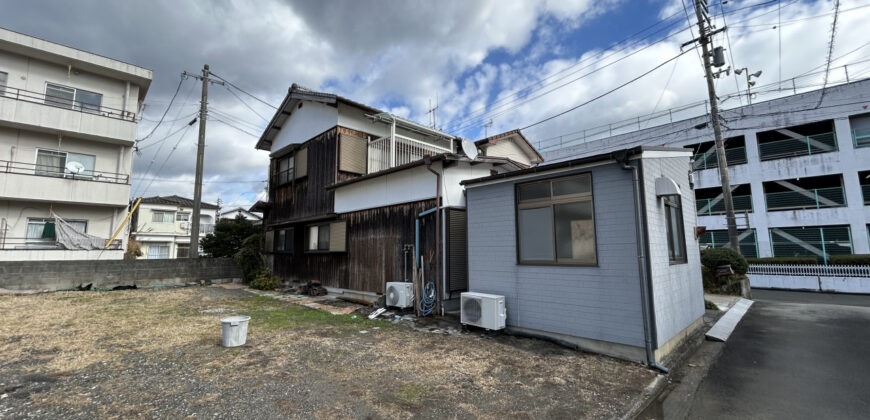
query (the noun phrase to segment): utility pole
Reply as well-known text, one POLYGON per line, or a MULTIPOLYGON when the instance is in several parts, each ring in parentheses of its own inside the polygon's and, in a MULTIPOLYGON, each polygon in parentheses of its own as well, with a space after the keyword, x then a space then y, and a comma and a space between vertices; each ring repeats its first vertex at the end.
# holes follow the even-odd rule
POLYGON ((199 241, 202 185, 206 126, 207 110, 208 84, 213 83, 223 85, 223 82, 209 78, 209 65, 205 64, 203 68, 201 77, 184 71, 183 76, 188 76, 202 81, 202 89, 201 104, 199 122, 199 133, 197 151, 195 180, 193 213, 191 222, 189 259, 199 259, 199 241))
MULTIPOLYGON (((735 251, 740 252, 733 201, 728 171, 725 149, 720 126, 718 102, 714 84, 711 60, 714 58, 709 45, 713 41, 710 37, 713 33, 728 29, 724 28, 711 33, 711 29, 707 15, 708 11, 707 0, 695 0, 694 5, 698 22, 699 34, 698 41, 702 48, 702 57, 704 66, 710 105, 711 123, 713 127, 719 171, 725 207, 727 227, 730 246, 735 251)), ((724 64, 724 59, 716 62, 720 68, 724 64)), ((721 50, 716 52, 721 54, 721 50)))

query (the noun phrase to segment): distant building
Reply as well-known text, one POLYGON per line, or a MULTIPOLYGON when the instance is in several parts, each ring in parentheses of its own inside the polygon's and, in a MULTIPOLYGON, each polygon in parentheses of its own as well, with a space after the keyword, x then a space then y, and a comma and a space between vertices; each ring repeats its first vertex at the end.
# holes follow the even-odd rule
MULTIPOLYGON (((174 195, 172 196, 160 196, 143 198, 132 219, 132 227, 131 238, 140 244, 143 254, 142 258, 155 259, 180 258, 188 258, 190 254, 190 235, 193 200, 174 195)), ((214 225, 219 206, 202 202, 201 206, 200 227, 200 238, 214 232, 214 225)))
MULTIPOLYGON (((748 257, 813 256, 823 263, 835 254, 870 254, 870 113, 870 78, 827 88, 824 96, 817 90, 727 110, 721 113, 725 127, 723 134, 742 253, 748 257)), ((700 116, 544 153, 549 161, 567 160, 642 145, 649 145, 690 148, 693 152, 693 166, 698 224, 708 230, 700 238, 701 247, 727 246, 728 241, 718 166, 709 116, 700 116)))
POLYGON ((245 219, 250 221, 256 224, 262 224, 262 216, 250 211, 240 208, 236 208, 231 210, 221 213, 220 219, 222 220, 226 219, 231 220, 237 219, 236 218, 241 215, 245 219))
POLYGON ((0 28, 0 251, 0 260, 121 259, 126 246, 125 239, 118 240, 106 250, 80 248, 103 248, 94 244, 84 247, 60 243, 56 239, 52 211, 79 231, 101 238, 109 239, 125 219, 129 199, 134 139, 137 132, 137 113, 151 83, 152 74, 150 70, 80 50, 0 28))

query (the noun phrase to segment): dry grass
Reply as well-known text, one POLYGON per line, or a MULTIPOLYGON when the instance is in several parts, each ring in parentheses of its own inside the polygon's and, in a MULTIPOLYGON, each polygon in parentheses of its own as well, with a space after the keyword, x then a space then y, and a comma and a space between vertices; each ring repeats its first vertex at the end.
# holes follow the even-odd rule
MULTIPOLYGON (((4 364, 33 372, 71 376, 95 370, 129 370, 129 358, 138 354, 156 367, 182 360, 184 373, 212 386, 182 398, 183 404, 208 407, 229 387, 256 390, 273 385, 280 389, 301 389, 287 395, 261 395, 273 413, 322 418, 361 417, 367 416, 397 418, 423 414, 427 417, 610 417, 622 410, 654 378, 651 372, 639 366, 604 357, 565 350, 545 342, 507 337, 491 338, 475 335, 449 335, 424 333, 387 322, 330 314, 261 297, 230 296, 199 288, 151 291, 97 292, 69 292, 30 296, 0 297, 0 314, 6 325, 0 332, 0 354, 4 354, 4 364), (252 315, 248 344, 240 349, 221 349, 219 319, 233 312, 252 315), (213 308, 227 308, 221 313, 201 312, 213 308)), ((151 388, 162 379, 125 374, 113 376, 100 384, 103 392, 126 395, 125 399, 101 403, 99 415, 128 415, 155 396, 126 392, 132 387, 151 388)), ((43 406, 63 405, 70 410, 81 410, 82 401, 66 398, 80 391, 71 383, 68 389, 59 389, 41 397, 43 406)), ((170 399, 175 398, 168 388, 147 390, 170 399)), ((173 417, 172 411, 147 414, 173 417)))

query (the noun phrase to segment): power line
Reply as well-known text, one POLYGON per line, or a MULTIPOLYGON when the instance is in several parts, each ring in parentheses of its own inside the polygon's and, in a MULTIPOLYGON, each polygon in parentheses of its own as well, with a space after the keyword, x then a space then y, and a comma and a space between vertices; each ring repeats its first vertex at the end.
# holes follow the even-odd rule
MULTIPOLYGON (((192 179, 185 179, 181 180, 165 179, 157 177, 148 178, 140 177, 133 177, 132 180, 143 181, 148 181, 161 180, 161 182, 180 183, 192 183, 195 181, 192 179)), ((236 180, 234 181, 203 181, 204 184, 239 184, 260 183, 267 182, 267 180, 236 180)))
POLYGON ((183 126, 159 140, 155 142, 138 148, 139 152, 140 151, 148 148, 162 143, 166 140, 170 138, 179 132, 185 129, 196 122, 198 118, 194 117, 186 126, 183 126))
MULTIPOLYGON (((179 138, 178 140, 162 163, 160 167, 155 174, 160 174, 172 155, 186 135, 192 125, 186 125, 185 130, 179 138)), ((140 195, 145 196, 156 178, 153 178, 149 183, 144 189, 140 195)))
POLYGON ((181 77, 174 93, 169 103, 160 119, 147 135, 136 141, 139 142, 144 141, 153 135, 156 130, 162 123, 169 111, 180 90, 182 84, 186 77, 181 77))
POLYGON ((225 121, 213 116, 210 116, 209 119, 214 121, 219 122, 229 127, 239 131, 255 138, 259 138, 260 136, 261 135, 254 134, 225 121))
POLYGON ((521 128, 520 130, 524 130, 548 121, 568 113, 608 95, 642 78, 660 68, 666 64, 677 59, 688 52, 696 48, 689 49, 691 50, 686 50, 671 58, 661 63, 644 73, 596 97, 556 114, 521 128))
POLYGON ((212 72, 210 72, 211 75, 221 80, 227 84, 238 90, 242 93, 270 107, 276 110, 279 108, 254 95, 240 88, 228 80, 212 72))
MULTIPOLYGON (((729 57, 732 65, 736 70, 736 63, 733 56, 733 49, 730 40, 729 30, 727 28, 727 22, 725 16, 724 6, 723 3, 719 3, 720 9, 723 26, 725 28, 725 35, 728 48, 729 57)), ((738 76, 735 71, 734 76, 735 86, 736 90, 740 91, 739 85, 738 76)), ((740 97, 740 102, 742 106, 742 97, 740 97)))
POLYGON ((230 93, 238 99, 243 105, 260 118, 266 122, 269 122, 269 120, 260 114, 249 105, 239 96, 235 92, 225 85, 224 84, 224 88, 230 93))

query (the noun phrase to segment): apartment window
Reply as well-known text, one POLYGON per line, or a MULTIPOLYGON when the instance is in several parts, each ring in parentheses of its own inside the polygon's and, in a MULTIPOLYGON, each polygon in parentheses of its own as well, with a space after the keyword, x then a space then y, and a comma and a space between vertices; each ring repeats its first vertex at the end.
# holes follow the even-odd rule
POLYGON ((309 236, 308 251, 328 251, 330 242, 330 224, 321 224, 323 225, 311 226, 309 228, 309 236))
POLYGON ((52 83, 46 83, 45 104, 93 113, 98 113, 101 106, 102 94, 64 86, 52 83))
POLYGON ((175 212, 161 211, 152 211, 152 223, 173 223, 175 219, 175 212))
POLYGON ((663 197, 666 216, 667 238, 669 259, 672 264, 687 263, 684 229, 681 202, 681 197, 677 195, 663 197))
POLYGON ((176 247, 176 258, 189 258, 190 252, 190 245, 188 244, 177 244, 176 247))
POLYGON ((5 94, 8 78, 8 73, 4 72, 0 72, 0 96, 6 95, 5 94))
MULTIPOLYGON (((30 218, 27 220, 26 235, 26 239, 30 240, 47 239, 54 240, 56 237, 55 222, 53 218, 30 218)), ((85 220, 66 220, 72 227, 73 229, 86 234, 88 222, 85 220)))
POLYGON ((95 156, 93 155, 42 149, 37 149, 36 169, 36 175, 62 177, 89 178, 93 177, 95 164, 95 156), (76 170, 76 172, 70 171, 71 168, 76 170))
POLYGON ((288 156, 278 160, 278 164, 277 183, 280 185, 289 182, 293 179, 294 171, 294 156, 288 156))
POLYGON ((517 185, 518 243, 518 260, 522 264, 596 265, 596 251, 591 174, 579 175, 517 185))
POLYGON ((276 250, 280 252, 285 252, 292 253, 294 249, 293 247, 294 231, 293 227, 286 229, 282 229, 277 231, 276 250))
POLYGON ((170 245, 166 244, 152 244, 148 246, 147 259, 165 259, 169 258, 170 245))
POLYGON ((190 218, 190 214, 188 213, 177 213, 176 216, 176 221, 183 222, 188 222, 190 218))

